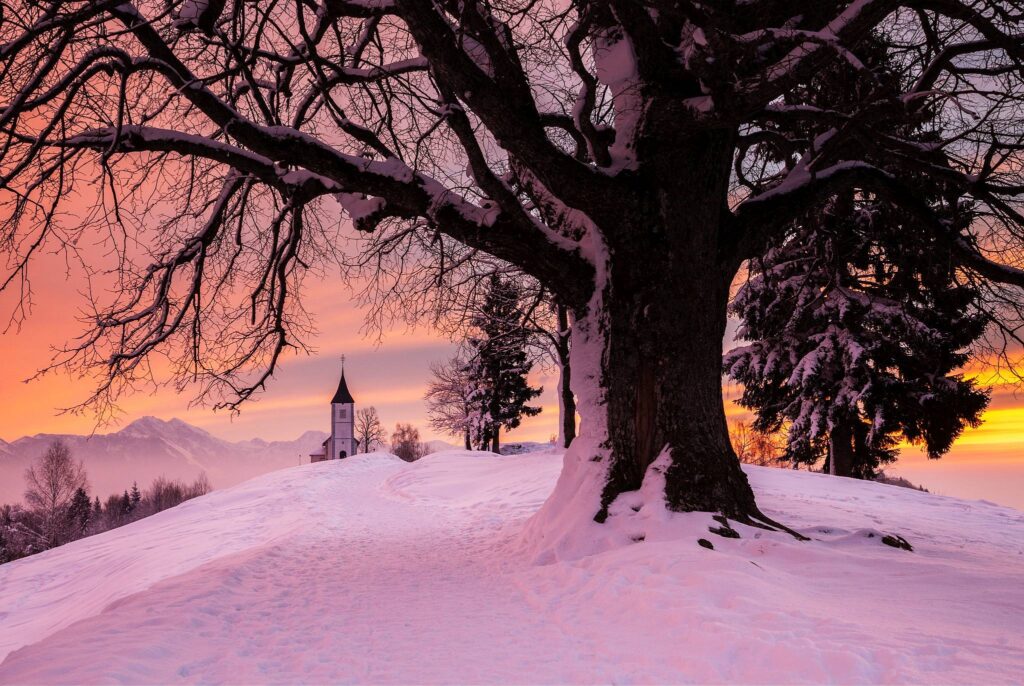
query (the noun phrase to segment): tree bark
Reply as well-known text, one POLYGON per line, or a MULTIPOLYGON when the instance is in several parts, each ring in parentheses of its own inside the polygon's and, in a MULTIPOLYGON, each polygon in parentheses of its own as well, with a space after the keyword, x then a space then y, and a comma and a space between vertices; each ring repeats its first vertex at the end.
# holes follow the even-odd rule
POLYGON ((853 431, 850 425, 841 421, 836 421, 831 429, 829 437, 829 465, 828 473, 836 476, 851 477, 854 462, 853 445, 853 431))
MULTIPOLYGON (((614 274, 585 316, 575 318, 572 343, 573 379, 581 417, 579 434, 565 453, 563 469, 553 493, 523 531, 526 552, 538 563, 577 558, 644 538, 648 522, 662 519, 653 509, 712 512, 745 524, 783 528, 759 512, 751 488, 729 441, 721 384, 721 351, 727 316, 728 280, 723 276, 708 283, 706 269, 668 257, 655 269, 648 270, 636 262, 633 281, 614 274)), ((613 270, 621 270, 624 260, 619 254, 613 270)))
POLYGON ((727 316, 728 281, 723 274, 708 274, 708 269, 678 257, 667 256, 653 271, 649 259, 635 265, 634 273, 614 278, 607 309, 607 342, 602 373, 606 390, 608 437, 612 458, 596 521, 604 521, 608 507, 619 494, 639 489, 651 464, 666 451, 669 466, 664 470, 666 503, 670 509, 680 511, 714 511, 743 521, 758 513, 752 492, 729 439, 721 387, 721 354, 727 316))
POLYGON ((564 305, 557 304, 557 315, 556 351, 560 371, 559 388, 560 394, 561 426, 561 445, 565 448, 569 447, 576 435, 576 403, 571 384, 572 380, 571 371, 569 325, 568 310, 564 305))
MULTIPOLYGON (((711 511, 744 521, 759 515, 752 492, 729 439, 721 385, 721 360, 731 282, 739 266, 727 236, 729 216, 720 199, 727 196, 734 140, 733 134, 723 131, 680 140, 677 148, 663 149, 658 137, 640 140, 637 153, 648 159, 647 173, 638 175, 635 186, 639 203, 624 226, 610 233, 608 281, 604 301, 607 314, 607 345, 603 370, 607 392, 608 434, 613 457, 597 520, 606 516, 608 507, 620 493, 640 488, 650 464, 664 454, 665 503, 675 511, 711 511)), ((653 131, 669 130, 682 113, 655 105, 646 114, 653 131)))
MULTIPOLYGON (((602 243, 594 248, 597 275, 594 293, 586 307, 574 306, 571 348, 573 383, 581 418, 579 435, 566 452, 562 473, 554 492, 523 533, 537 562, 590 554, 599 547, 620 545, 643 536, 649 508, 717 513, 742 523, 786 529, 759 512, 750 486, 730 443, 721 384, 722 348, 731 283, 741 263, 723 197, 727 196, 734 139, 725 132, 668 150, 660 161, 656 150, 645 155, 656 163, 636 174, 633 185, 616 200, 628 205, 613 226, 602 225, 602 243)), ((648 109, 646 117, 660 116, 648 109)))
POLYGON ((500 430, 496 427, 491 438, 491 452, 496 454, 500 454, 500 447, 499 434, 500 430))

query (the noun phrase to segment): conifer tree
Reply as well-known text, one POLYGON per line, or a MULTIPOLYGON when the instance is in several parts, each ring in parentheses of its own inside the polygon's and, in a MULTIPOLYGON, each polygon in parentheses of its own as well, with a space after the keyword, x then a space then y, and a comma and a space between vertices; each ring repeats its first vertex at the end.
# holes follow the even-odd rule
POLYGON ((932 459, 945 454, 965 426, 977 426, 989 396, 955 371, 968 360, 968 349, 983 333, 987 319, 977 307, 978 291, 971 285, 958 283, 954 261, 935 259, 943 250, 908 217, 881 200, 845 203, 832 203, 819 211, 812 210, 782 245, 751 265, 751 278, 738 294, 732 309, 742 318, 741 337, 751 342, 725 355, 726 372, 745 387, 739 403, 756 412, 755 429, 772 432, 788 424, 787 459, 811 465, 826 457, 826 470, 837 475, 872 478, 879 466, 896 460, 899 437, 923 446, 932 459))
POLYGON ((67 511, 68 527, 70 540, 74 540, 84 535, 92 518, 92 505, 87 492, 84 487, 78 487, 75 492, 67 511))
MULTIPOLYGON (((731 305, 742 320, 740 336, 751 343, 726 355, 726 372, 746 386, 740 403, 756 412, 755 429, 775 431, 788 424, 787 459, 812 465, 824 457, 830 474, 872 478, 879 466, 896 460, 899 437, 923 445, 931 458, 941 457, 965 427, 977 425, 989 397, 955 371, 968 360, 967 350, 983 333, 988 319, 982 311, 978 288, 962 280, 953 245, 935 233, 918 212, 881 194, 850 191, 806 208, 766 253, 749 264, 750 278, 731 305)), ((823 108, 854 106, 870 89, 901 93, 900 70, 881 35, 874 35, 861 54, 872 75, 851 80, 844 68, 826 69, 788 99, 802 99, 823 108)), ((908 172, 901 180, 933 217, 950 225, 969 225, 974 212, 969 203, 957 202, 943 179, 908 172)), ((887 133, 916 142, 924 158, 942 136, 936 109, 923 107, 917 117, 884 127, 887 133)), ((811 139, 826 133, 812 128, 806 132, 811 139)))
POLYGON ((517 283, 513 280, 491 274, 485 297, 473 319, 474 334, 468 340, 471 358, 467 366, 467 380, 470 390, 472 438, 477 446, 498 453, 500 448, 500 429, 512 430, 520 425, 523 416, 536 416, 542 408, 527 405, 543 391, 529 386, 527 376, 532 366, 527 353, 530 334, 524 326, 518 306, 520 296, 517 283))
POLYGON ((130 501, 130 511, 135 511, 138 505, 141 500, 141 493, 138 487, 137 482, 133 481, 133 485, 129 495, 130 501))

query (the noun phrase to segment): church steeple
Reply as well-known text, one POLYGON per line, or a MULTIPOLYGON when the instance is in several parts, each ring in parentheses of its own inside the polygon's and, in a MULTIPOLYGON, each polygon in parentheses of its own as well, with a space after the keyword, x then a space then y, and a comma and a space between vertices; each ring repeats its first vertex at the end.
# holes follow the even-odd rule
POLYGON ((333 404, 353 404, 354 400, 347 386, 344 371, 344 364, 342 368, 341 376, 337 390, 331 402, 333 404))
POLYGON ((357 448, 354 429, 354 400, 347 386, 344 367, 345 356, 341 356, 342 366, 341 375, 336 392, 331 401, 331 435, 327 442, 326 454, 330 460, 348 457, 356 453, 357 448))

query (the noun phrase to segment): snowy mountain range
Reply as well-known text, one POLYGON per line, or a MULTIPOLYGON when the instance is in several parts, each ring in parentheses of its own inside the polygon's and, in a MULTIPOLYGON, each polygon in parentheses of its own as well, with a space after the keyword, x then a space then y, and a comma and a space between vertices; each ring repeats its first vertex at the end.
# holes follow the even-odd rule
POLYGON ((270 471, 298 464, 301 459, 308 462, 308 454, 322 443, 327 434, 309 430, 294 440, 268 442, 260 439, 232 442, 218 438, 206 431, 178 419, 165 420, 148 416, 135 421, 116 432, 89 436, 60 434, 39 434, 10 442, 0 441, 0 504, 21 502, 24 489, 23 473, 29 464, 43 453, 53 441, 60 440, 67 444, 75 458, 82 461, 88 474, 92 494, 102 498, 130 487, 134 480, 144 489, 157 476, 190 481, 204 470, 215 488, 223 488, 270 471))

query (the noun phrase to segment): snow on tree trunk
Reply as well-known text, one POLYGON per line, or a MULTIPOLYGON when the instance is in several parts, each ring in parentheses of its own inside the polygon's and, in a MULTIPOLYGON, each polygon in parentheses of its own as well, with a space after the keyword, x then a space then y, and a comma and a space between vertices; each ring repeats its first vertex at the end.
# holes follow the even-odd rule
POLYGON ((666 257, 652 270, 650 259, 633 261, 617 253, 614 275, 607 264, 602 271, 609 276, 590 301, 587 313, 574 319, 571 344, 572 379, 581 418, 578 436, 565 454, 563 471, 552 495, 525 528, 524 543, 528 554, 539 563, 577 557, 645 538, 649 525, 664 520, 670 511, 709 511, 745 521, 759 516, 751 489, 731 448, 724 412, 720 372, 721 345, 726 323, 728 279, 707 273, 717 267, 700 268, 698 255, 683 264, 666 257), (689 293, 691 297, 665 297, 665 293, 689 293))
POLYGON ((572 387, 571 366, 568 357, 568 346, 566 346, 565 358, 557 361, 559 372, 559 386, 557 395, 558 401, 558 429, 557 446, 568 448, 576 436, 576 417, 577 411, 576 402, 572 387))
MULTIPOLYGON (((522 535, 527 553, 538 562, 545 563, 558 559, 578 557, 588 553, 591 542, 613 534, 610 527, 600 525, 593 519, 601 505, 601 497, 608 479, 608 470, 612 456, 608 438, 608 421, 602 375, 602 361, 606 347, 601 297, 598 293, 591 301, 588 314, 575 320, 572 331, 571 358, 575 371, 573 385, 581 418, 578 435, 564 454, 562 470, 554 490, 538 512, 528 521, 522 535)), ((602 547, 611 547, 614 541, 607 541, 602 547)))

